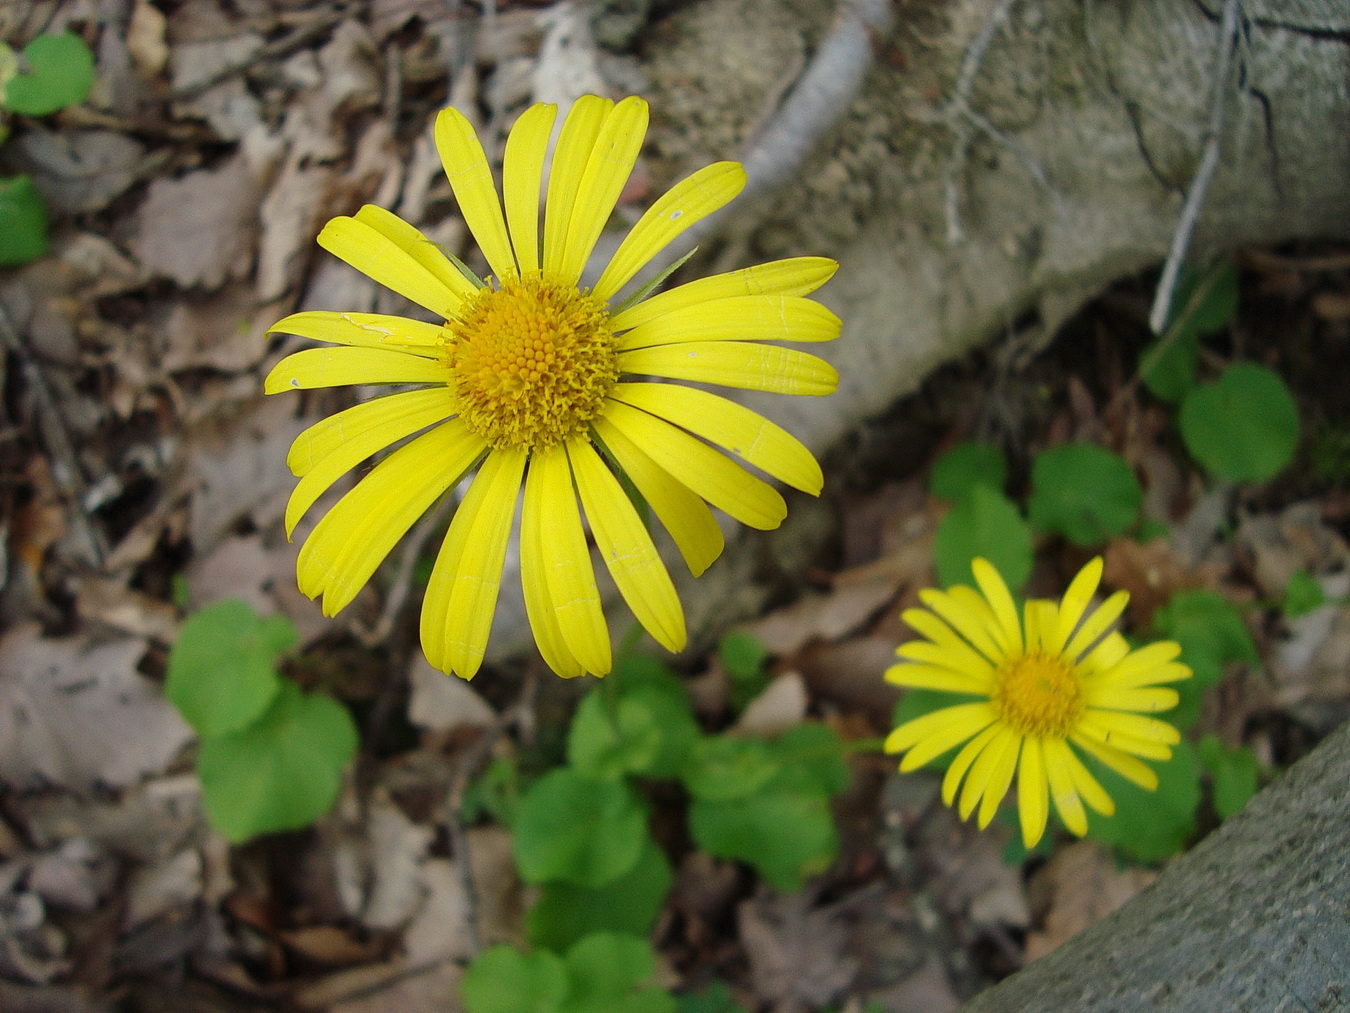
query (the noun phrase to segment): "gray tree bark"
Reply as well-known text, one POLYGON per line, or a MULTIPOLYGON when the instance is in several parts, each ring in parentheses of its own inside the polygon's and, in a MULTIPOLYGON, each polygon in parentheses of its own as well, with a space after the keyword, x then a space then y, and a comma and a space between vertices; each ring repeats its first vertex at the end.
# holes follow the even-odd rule
POLYGON ((1350 725, 1335 733, 1204 841, 1165 870, 1157 881, 1125 906, 962 1007, 960 1013, 1117 1013, 1215 1013, 1219 1012, 1302 1013, 1350 1009, 1350 790, 1350 725))

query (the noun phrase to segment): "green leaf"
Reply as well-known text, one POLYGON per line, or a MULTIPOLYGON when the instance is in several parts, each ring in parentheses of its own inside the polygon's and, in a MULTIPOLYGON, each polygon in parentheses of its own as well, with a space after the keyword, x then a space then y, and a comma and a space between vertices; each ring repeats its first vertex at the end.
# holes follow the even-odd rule
POLYGON ((778 758, 784 766, 794 765, 817 784, 828 796, 837 795, 847 787, 851 779, 851 771, 844 757, 844 744, 834 730, 822 723, 810 722, 789 729, 769 744, 770 754, 778 758))
POLYGON ((298 642, 298 633, 285 617, 262 618, 244 601, 228 600, 213 605, 186 618, 168 659, 165 694, 202 739, 237 731, 257 720, 273 701, 282 683, 276 671, 276 658, 298 642))
POLYGON ((1259 764, 1249 748, 1242 746, 1230 749, 1214 733, 1204 735, 1198 744, 1197 750, 1200 761, 1213 779, 1213 805, 1221 819, 1226 820, 1241 810, 1256 793, 1259 785, 1259 764))
POLYGON ((1326 594, 1320 582, 1305 570, 1300 569, 1292 573, 1286 585, 1282 606, 1282 611, 1286 619, 1294 620, 1315 610, 1326 602, 1326 594))
POLYGON ((1161 717, 1185 731, 1198 720, 1204 690, 1219 681, 1228 662, 1240 660, 1255 664, 1259 660, 1254 643, 1240 613, 1221 595, 1209 590, 1188 590, 1175 593, 1153 616, 1153 627, 1160 635, 1177 641, 1183 649, 1179 660, 1192 668, 1192 678, 1173 684, 1180 698, 1177 708, 1161 717))
POLYGON ((958 501, 941 521, 936 536, 934 550, 936 569, 940 583, 944 586, 975 583, 970 565, 975 557, 984 557, 998 570, 1013 591, 1021 588, 1030 574, 1033 557, 1030 532, 1015 505, 1000 492, 983 484, 976 484, 958 501))
MULTIPOLYGON (((939 710, 972 702, 975 696, 931 689, 907 689, 893 710, 892 727, 897 728, 910 721, 939 710)), ((919 769, 946 770, 963 742, 925 764, 919 769)))
POLYGON ((1028 503, 1028 517, 1034 527, 1045 532, 1059 534, 1079 547, 1094 547, 1127 530, 1136 522, 1142 502, 1142 491, 1130 467, 1122 458, 1103 447, 1089 443, 1071 443, 1055 447, 1038 454, 1032 468, 1032 489, 1028 503))
POLYGON ((689 829, 698 846, 714 856, 744 861, 752 865, 771 886, 788 893, 799 889, 806 877, 824 871, 834 859, 839 844, 828 797, 813 777, 790 766, 754 794, 722 802, 695 797, 689 809, 689 829))
POLYGON ((22 175, 0 180, 0 267, 11 267, 27 264, 49 253, 48 233, 48 214, 45 204, 29 176, 22 175))
POLYGON ((733 631, 728 633, 719 641, 717 651, 724 670, 733 681, 750 682, 765 679, 765 667, 770 657, 769 651, 757 637, 750 633, 742 631, 733 631))
POLYGON ((524 953, 510 946, 498 945, 484 951, 466 968, 460 984, 460 993, 466 1013, 558 1013, 567 994, 570 980, 563 959, 547 951, 524 953))
POLYGON ((570 948, 564 958, 570 981, 568 1001, 599 1002, 618 999, 651 977, 655 969, 655 958, 650 942, 637 936, 610 932, 601 932, 586 936, 570 948))
POLYGON ((333 804, 340 790, 343 770, 357 749, 358 733, 348 711, 332 698, 319 694, 305 695, 290 681, 284 679, 270 707, 257 721, 240 731, 202 741, 196 767, 203 786, 205 807, 212 824, 232 842, 239 843, 261 834, 306 827, 333 804))
POLYGON ((1089 811, 1089 834, 1103 843, 1116 848, 1128 858, 1143 863, 1156 863, 1180 852, 1195 832, 1197 811, 1200 799, 1199 768, 1193 747, 1186 740, 1175 745, 1172 758, 1165 762, 1148 762, 1158 775, 1159 785, 1155 792, 1146 791, 1089 757, 1084 761, 1114 801, 1116 809, 1112 817, 1104 817, 1089 811))
POLYGON ((1301 432, 1296 402, 1282 379, 1274 372, 1255 363, 1237 363, 1228 367, 1217 381, 1194 388, 1183 401, 1179 417, 1180 430, 1189 452, 1213 476, 1238 481, 1264 481, 1278 474, 1292 459, 1301 432))
POLYGON ((634 867, 611 883, 592 889, 556 882, 544 883, 537 901, 526 914, 526 933, 532 944, 560 952, 592 932, 608 931, 643 936, 649 933, 661 911, 673 878, 671 869, 663 851, 648 838, 634 867))
POLYGON ((709 801, 727 801, 742 798, 757 791, 779 772, 780 766, 765 743, 759 740, 720 735, 700 739, 687 755, 681 777, 690 794, 697 798, 709 801))
POLYGON ((583 776, 598 781, 617 781, 626 774, 647 772, 660 753, 662 734, 654 716, 644 703, 629 696, 620 697, 615 704, 616 713, 610 716, 602 689, 594 689, 582 701, 571 723, 567 751, 569 763, 583 776))
POLYGON ((70 33, 41 35, 33 39, 23 51, 23 62, 27 66, 9 81, 0 104, 13 112, 29 116, 43 116, 84 101, 92 87, 94 79, 94 61, 92 52, 80 37, 70 33))
POLYGON ((1235 268, 1231 261, 1223 260, 1204 271, 1185 266, 1180 275, 1169 316, 1171 321, 1162 336, 1144 351, 1140 360, 1140 376, 1147 388, 1159 399, 1171 403, 1179 401, 1194 384, 1201 337, 1227 328, 1238 307, 1238 280, 1235 268))
POLYGON ((730 987, 721 979, 712 981, 702 992, 697 993, 691 992, 680 995, 677 1000, 679 1013, 748 1013, 744 1008, 735 1002, 730 987))
POLYGON ((965 496, 975 486, 981 484, 1001 493, 1007 478, 1008 467, 1005 455, 1000 448, 990 444, 975 442, 962 442, 948 449, 934 465, 929 478, 929 491, 934 498, 954 502, 965 496))
POLYGON ((645 813, 630 789, 623 783, 593 781, 566 767, 544 775, 531 787, 522 800, 516 821, 514 845, 517 864, 523 879, 532 884, 558 880, 585 887, 599 887, 618 879, 634 867, 648 838, 645 813))
POLYGON ((460 820, 467 824, 474 824, 487 815, 500 825, 509 829, 513 826, 520 804, 522 788, 522 780, 520 770, 514 758, 507 756, 500 756, 492 759, 479 777, 470 783, 465 793, 460 813, 460 820))

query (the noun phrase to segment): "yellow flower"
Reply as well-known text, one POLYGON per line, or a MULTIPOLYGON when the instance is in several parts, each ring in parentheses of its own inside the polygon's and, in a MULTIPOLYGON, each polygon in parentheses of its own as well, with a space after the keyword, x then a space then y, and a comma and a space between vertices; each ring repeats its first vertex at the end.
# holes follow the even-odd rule
POLYGON ((544 659, 560 676, 607 673, 611 651, 582 516, 621 593, 642 625, 669 651, 685 645, 684 615, 669 574, 621 481, 629 482, 668 531, 691 572, 699 575, 721 552, 724 540, 708 503, 753 528, 774 529, 787 514, 781 494, 713 447, 720 447, 788 485, 817 495, 824 479, 810 451, 783 429, 728 399, 673 379, 792 394, 825 395, 836 389, 837 371, 816 356, 765 341, 823 342, 839 335, 839 318, 805 296, 829 280, 838 265, 824 258, 787 259, 694 281, 649 297, 611 307, 615 295, 682 231, 737 196, 746 176, 737 162, 718 162, 692 174, 655 202, 630 231, 591 290, 579 288, 580 277, 641 149, 649 116, 645 101, 585 96, 566 115, 554 153, 540 238, 540 189, 556 107, 539 103, 520 115, 506 142, 501 203, 483 150, 465 116, 448 108, 436 119, 435 140, 459 207, 493 274, 486 283, 468 274, 414 227, 374 205, 328 222, 317 239, 326 250, 440 318, 434 323, 375 313, 299 312, 272 329, 336 344, 290 354, 266 377, 266 392, 359 384, 423 385, 359 404, 312 426, 293 444, 287 462, 299 479, 285 515, 288 533, 328 487, 363 460, 406 439, 321 518, 298 557, 298 586, 332 615, 349 603, 420 514, 476 469, 436 559, 421 614, 421 641, 429 661, 441 670, 471 679, 483 659, 518 501, 522 499, 519 562, 528 619, 544 659))
POLYGON ((899 769, 910 772, 962 743, 943 780, 943 803, 952 805, 963 780, 958 814, 965 820, 979 806, 979 827, 986 828, 1016 775, 1022 838, 1029 848, 1042 838, 1046 825, 1050 798, 1068 830, 1082 837, 1088 830, 1084 803, 1105 816, 1114 813, 1113 801, 1076 754, 1077 749, 1149 791, 1157 788, 1157 774, 1138 758, 1166 761, 1180 736, 1174 725, 1143 715, 1170 710, 1178 701, 1177 691, 1162 685, 1191 677, 1191 669, 1175 660, 1181 652, 1178 643, 1163 640, 1133 651, 1119 633, 1110 630, 1128 602, 1128 593, 1119 590, 1094 611, 1086 610, 1102 576, 1102 559, 1095 558, 1080 570, 1060 602, 1027 600, 1020 620, 1011 594, 995 568, 982 558, 971 564, 979 590, 959 584, 944 592, 927 588, 920 596, 927 609, 909 609, 901 617, 924 638, 902 644, 896 652, 904 661, 887 670, 886 680, 903 686, 970 694, 975 700, 931 712, 897 727, 885 741, 886 752, 906 752, 899 769))

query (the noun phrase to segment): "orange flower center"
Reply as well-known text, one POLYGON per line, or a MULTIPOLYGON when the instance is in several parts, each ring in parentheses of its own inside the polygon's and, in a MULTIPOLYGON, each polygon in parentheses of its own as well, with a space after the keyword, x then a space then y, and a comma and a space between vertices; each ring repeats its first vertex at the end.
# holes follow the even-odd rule
POLYGON ((1065 737, 1079 721, 1086 707, 1079 679, 1073 668, 1061 657, 1040 652, 1007 658, 996 672, 996 687, 992 698, 1006 723, 1024 736, 1043 737, 1065 737))
POLYGON ((457 317, 446 324, 449 385, 459 398, 461 416, 468 427, 498 449, 544 448, 584 433, 619 376, 615 341, 603 304, 573 287, 535 278, 507 280, 500 288, 485 287, 466 301, 457 317))

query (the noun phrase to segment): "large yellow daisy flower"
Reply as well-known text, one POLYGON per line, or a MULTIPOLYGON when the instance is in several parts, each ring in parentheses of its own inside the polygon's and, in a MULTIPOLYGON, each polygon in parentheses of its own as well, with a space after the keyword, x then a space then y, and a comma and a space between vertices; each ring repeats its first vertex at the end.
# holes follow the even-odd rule
POLYGON ((540 189, 556 108, 542 103, 523 112, 508 136, 503 163, 504 214, 482 146, 463 114, 447 108, 436 119, 435 140, 459 207, 493 274, 486 282, 471 275, 410 224, 373 205, 327 223, 317 239, 326 250, 440 318, 436 323, 378 314, 313 311, 287 316, 272 329, 336 344, 287 355, 265 379, 266 392, 371 383, 424 385, 356 405, 313 426, 296 439, 287 461, 300 480, 286 509, 287 532, 337 479, 380 450, 415 436, 381 461, 320 520, 298 556, 298 586, 332 615, 349 603, 406 531, 439 498, 477 468, 450 525, 426 591, 421 618, 421 644, 433 666, 468 679, 482 663, 521 489, 520 564, 527 615, 544 660, 559 675, 606 674, 612 651, 589 552, 582 514, 617 586, 642 625, 669 651, 685 645, 685 621, 674 586, 623 480, 649 505, 696 576, 720 554, 724 541, 708 503, 753 528, 774 529, 787 514, 782 495, 709 444, 715 444, 788 485, 817 495, 824 481, 818 464, 799 440, 743 406, 700 388, 658 381, 672 379, 794 394, 825 395, 836 389, 838 373, 819 357, 764 341, 824 342, 839 335, 839 318, 806 296, 830 278, 838 265, 824 258, 795 258, 714 276, 611 307, 618 292, 683 230, 736 197, 746 181, 741 165, 722 161, 695 172, 654 203, 630 231, 591 290, 579 288, 581 274, 641 150, 649 115, 645 101, 587 96, 573 104, 556 141, 540 238, 540 189))
POLYGON ((944 804, 952 805, 964 778, 958 812, 964 820, 979 806, 979 827, 987 826, 1016 775, 1021 831, 1029 848, 1045 833, 1050 799, 1069 830, 1082 837, 1088 830, 1084 803, 1105 816, 1114 813, 1113 801, 1076 754, 1077 749, 1149 791, 1157 788, 1157 774, 1138 758, 1166 761, 1180 736, 1174 725, 1143 715, 1169 710, 1179 702, 1176 691, 1161 684, 1188 679, 1192 670, 1177 661, 1181 646, 1166 640, 1134 650, 1112 627, 1128 602, 1128 592, 1118 591, 1093 612, 1087 608, 1100 582, 1103 565, 1098 557, 1083 567, 1060 601, 1027 600, 1021 619, 1006 584, 992 565, 980 558, 971 564, 979 590, 963 585, 920 593, 926 609, 909 609, 901 617, 924 638, 902 644, 896 652, 905 661, 886 670, 886 680, 904 686, 968 694, 977 699, 931 712, 897 727, 885 741, 886 752, 905 752, 899 770, 911 771, 965 742, 949 766, 942 785, 944 804))

